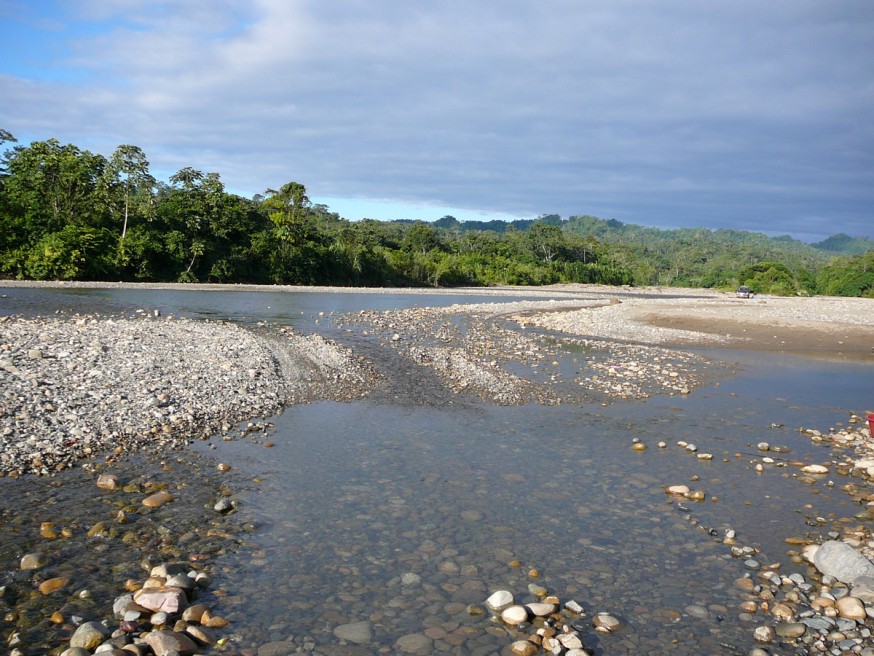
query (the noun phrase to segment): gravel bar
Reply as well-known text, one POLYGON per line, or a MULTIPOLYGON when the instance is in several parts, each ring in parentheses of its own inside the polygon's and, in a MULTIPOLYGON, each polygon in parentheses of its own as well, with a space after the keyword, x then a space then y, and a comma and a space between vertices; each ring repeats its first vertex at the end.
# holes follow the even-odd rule
POLYGON ((286 329, 264 327, 253 332, 232 323, 155 317, 109 319, 81 316, 69 318, 1 318, 0 325, 0 475, 49 474, 73 466, 83 458, 143 450, 155 451, 184 444, 191 439, 204 439, 243 420, 276 414, 287 404, 321 398, 359 397, 372 375, 364 364, 350 353, 319 336, 299 336, 286 329))

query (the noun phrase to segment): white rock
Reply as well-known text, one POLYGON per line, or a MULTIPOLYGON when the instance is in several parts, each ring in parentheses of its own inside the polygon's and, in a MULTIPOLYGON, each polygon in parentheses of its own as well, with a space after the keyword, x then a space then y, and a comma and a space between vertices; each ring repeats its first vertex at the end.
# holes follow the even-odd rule
POLYGON ((593 624, 596 630, 600 632, 613 632, 618 631, 621 626, 621 622, 616 618, 604 612, 597 614, 593 619, 593 624))
POLYGON ((515 605, 502 610, 501 617, 504 622, 511 625, 516 625, 520 624, 528 619, 528 612, 523 606, 515 605))
POLYGON ((773 628, 769 626, 764 625, 757 627, 754 631, 754 639, 759 642, 766 643, 771 642, 777 636, 773 628))
POLYGON ((575 614, 580 614, 583 612, 583 608, 574 600, 569 600, 565 605, 566 609, 575 614))
POLYGON ((554 613, 557 609, 556 605, 548 603, 532 603, 525 605, 525 608, 533 615, 537 617, 546 617, 554 613))
POLYGON ((401 584, 404 586, 409 586, 418 585, 421 581, 421 577, 415 573, 409 572, 404 574, 401 578, 401 584))
POLYGON ((810 474, 825 474, 829 472, 828 468, 821 465, 813 464, 812 465, 808 465, 801 468, 802 472, 810 474))
POLYGON ((558 637, 559 642, 567 649, 581 649, 583 646, 582 642, 578 635, 571 633, 569 634, 560 634, 558 637))
POLYGON ((486 601, 487 607, 493 611, 499 612, 514 604, 514 598, 512 593, 506 590, 499 590, 492 594, 486 601))
POLYGON ((842 542, 834 541, 827 541, 822 544, 814 555, 814 564, 821 573, 832 576, 842 582, 852 585, 856 579, 863 576, 874 577, 874 564, 850 546, 842 542))

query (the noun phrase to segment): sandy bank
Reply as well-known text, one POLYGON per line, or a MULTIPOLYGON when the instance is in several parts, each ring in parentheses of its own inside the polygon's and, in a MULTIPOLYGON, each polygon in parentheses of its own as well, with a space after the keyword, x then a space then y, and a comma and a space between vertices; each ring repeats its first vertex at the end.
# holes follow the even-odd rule
POLYGON ((793 353, 810 356, 874 362, 874 299, 819 297, 804 298, 764 297, 740 300, 730 295, 704 291, 706 298, 676 298, 638 297, 620 290, 615 295, 612 303, 566 312, 543 312, 519 318, 531 324, 576 335, 624 340, 641 343, 676 346, 698 344, 716 345, 720 347, 793 353))

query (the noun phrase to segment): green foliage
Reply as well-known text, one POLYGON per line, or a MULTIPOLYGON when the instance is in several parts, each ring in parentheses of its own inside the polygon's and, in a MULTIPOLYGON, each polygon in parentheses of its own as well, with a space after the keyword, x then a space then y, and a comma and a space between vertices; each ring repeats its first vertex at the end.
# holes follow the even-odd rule
POLYGON ((103 225, 103 220, 97 186, 106 163, 102 156, 83 151, 72 145, 63 145, 54 139, 42 142, 34 142, 29 147, 17 146, 6 154, 4 163, 3 194, 2 208, 6 214, 19 219, 25 233, 22 237, 32 243, 41 239, 45 233, 59 231, 69 224, 86 225, 103 225))
MULTIPOLYGON (((838 235, 812 247, 786 236, 777 238, 749 232, 700 229, 660 230, 584 215, 563 219, 555 213, 517 221, 461 221, 448 215, 433 223, 409 220, 348 222, 325 206, 311 203, 305 185, 293 181, 250 200, 225 191, 219 175, 184 166, 163 185, 152 177, 145 154, 135 145, 120 145, 109 159, 51 139, 10 147, 0 162, 0 274, 22 278, 237 282, 309 284, 430 286, 577 283, 690 286, 730 289, 746 283, 759 293, 873 295, 874 291, 874 251, 851 258, 836 258, 828 253, 844 253, 874 244, 869 240, 838 235)), ((0 129, 0 142, 14 142, 14 136, 0 129)))
POLYGON ((407 229, 402 242, 402 246, 404 249, 424 255, 430 251, 440 247, 435 228, 431 225, 420 221, 416 221, 407 229))
POLYGON ((157 181, 148 172, 149 162, 141 149, 132 145, 121 145, 114 152, 103 172, 100 188, 108 209, 114 218, 119 215, 123 218, 121 232, 121 240, 125 239, 132 214, 147 217, 152 209, 153 191, 157 181))
POLYGON ((113 238, 105 229, 96 229, 73 225, 68 225, 58 232, 48 233, 27 251, 23 266, 24 277, 36 279, 66 280, 83 279, 102 279, 110 268, 111 263, 107 258, 113 238))
POLYGON ((797 295, 810 291, 803 285, 803 280, 809 280, 808 275, 799 279, 784 263, 772 261, 764 261, 759 263, 745 267, 739 272, 739 283, 750 287, 753 292, 758 294, 791 295, 797 295))
POLYGON ((839 233, 824 240, 810 245, 814 248, 830 253, 842 255, 862 255, 874 249, 874 240, 863 237, 859 237, 853 238, 843 233, 839 233))
POLYGON ((836 259, 819 271, 816 277, 817 290, 820 294, 839 296, 860 296, 874 299, 874 251, 870 251, 866 254, 854 257, 836 259))

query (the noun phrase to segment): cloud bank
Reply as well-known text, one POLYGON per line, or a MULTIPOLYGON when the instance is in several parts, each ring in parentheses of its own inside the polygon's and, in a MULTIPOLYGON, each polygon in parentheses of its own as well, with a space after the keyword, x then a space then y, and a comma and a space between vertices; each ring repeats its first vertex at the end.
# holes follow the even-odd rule
POLYGON ((0 67, 0 125, 22 138, 57 138, 108 154, 120 143, 136 143, 148 153, 154 170, 171 173, 184 166, 219 171, 228 187, 249 194, 292 180, 304 182, 314 197, 384 199, 412 205, 433 205, 510 216, 591 214, 646 225, 750 229, 814 240, 840 231, 874 237, 874 72, 874 5, 864 0, 832 3, 792 0, 723 2, 610 0, 521 2, 375 0, 133 1, 59 2, 40 14, 21 3, 0 29, 20 35, 6 49, 0 67))

